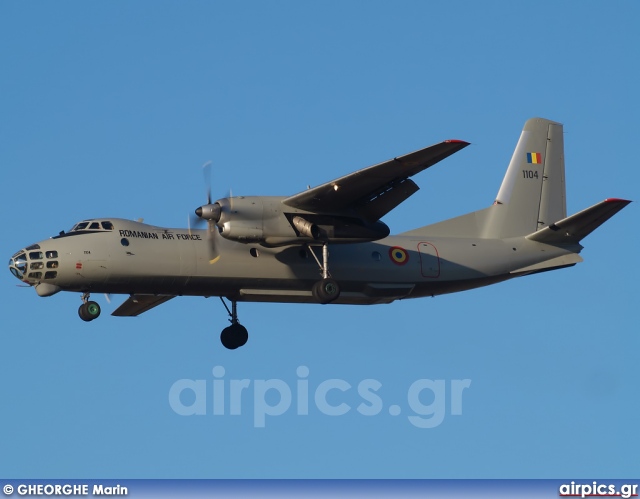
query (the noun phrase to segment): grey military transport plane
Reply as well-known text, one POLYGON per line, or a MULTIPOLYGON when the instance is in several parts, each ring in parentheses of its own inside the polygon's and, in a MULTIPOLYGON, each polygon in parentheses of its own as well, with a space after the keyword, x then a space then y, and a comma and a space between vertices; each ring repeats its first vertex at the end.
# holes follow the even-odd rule
POLYGON ((84 220, 68 231, 20 250, 9 261, 10 272, 45 298, 63 290, 82 293, 81 319, 88 322, 100 316, 100 305, 90 299, 90 292, 129 294, 129 298, 113 312, 113 316, 136 316, 177 296, 220 296, 232 323, 221 332, 221 342, 230 350, 246 344, 248 332, 238 321, 237 302, 248 301, 313 303, 372 304, 451 293, 493 284, 515 277, 571 266, 582 261, 580 241, 630 202, 622 199, 607 199, 570 217, 566 215, 563 125, 536 117, 526 122, 494 204, 482 210, 392 236, 382 217, 420 189, 410 178, 467 146, 468 142, 449 140, 359 171, 289 197, 229 197, 205 204, 194 211, 209 227, 201 229, 162 228, 128 220, 109 218, 84 220), (223 298, 231 302, 230 311, 223 298))

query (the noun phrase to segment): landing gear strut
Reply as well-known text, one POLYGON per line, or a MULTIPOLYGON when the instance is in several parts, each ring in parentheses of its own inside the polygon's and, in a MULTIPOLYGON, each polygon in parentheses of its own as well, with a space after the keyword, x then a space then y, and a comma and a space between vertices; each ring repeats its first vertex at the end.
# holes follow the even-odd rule
POLYGON ((221 296, 220 298, 230 316, 231 325, 222 330, 220 337, 222 343, 225 348, 233 350, 246 344, 248 337, 248 330, 238 322, 237 313, 237 302, 231 299, 232 307, 231 312, 221 296))
POLYGON ((340 288, 337 282, 333 279, 332 279, 328 269, 328 246, 326 242, 322 245, 322 263, 320 263, 311 246, 307 247, 318 264, 322 275, 322 280, 315 283, 312 288, 312 294, 317 301, 322 304, 327 304, 337 299, 340 294, 340 288))
POLYGON ((101 311, 100 307, 98 303, 94 301, 89 301, 90 295, 87 291, 82 296, 83 304, 79 307, 78 312, 80 318, 84 321, 89 322, 99 317, 101 311))

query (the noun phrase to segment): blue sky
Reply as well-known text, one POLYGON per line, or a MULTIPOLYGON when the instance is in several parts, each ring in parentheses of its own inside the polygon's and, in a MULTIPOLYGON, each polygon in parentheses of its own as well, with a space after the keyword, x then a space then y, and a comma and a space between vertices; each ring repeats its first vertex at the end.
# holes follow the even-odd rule
MULTIPOLYGON (((0 247, 6 259, 19 249, 91 217, 143 218, 154 226, 185 227, 189 213, 205 199, 200 165, 213 160, 213 195, 289 195, 356 170, 452 137, 473 145, 415 178, 421 190, 384 219, 395 233, 489 206, 494 198, 525 120, 536 115, 565 123, 568 212, 573 213, 611 196, 640 200, 637 146, 640 76, 637 2, 444 2, 2 2, 0 6, 0 158, 4 174, 0 247)), ((76 317, 80 296, 62 293, 43 300, 6 272, 0 288, 0 413, 0 475, 11 477, 232 478, 240 477, 389 478, 532 478, 637 476, 638 415, 637 208, 635 202, 584 241, 583 264, 466 293, 372 307, 240 304, 240 319, 250 332, 249 344, 237 351, 224 351, 217 336, 228 318, 218 299, 178 298, 135 319, 109 316, 124 298, 96 296, 104 316, 87 325, 76 317), (212 414, 214 367, 224 367, 223 381, 249 379, 251 395, 262 380, 275 379, 292 389, 292 406, 280 416, 266 416, 265 428, 254 428, 258 404, 249 397, 238 416, 212 414), (409 386, 422 379, 444 380, 445 417, 435 428, 418 428, 410 422, 409 386), (182 379, 205 380, 208 412, 200 416, 180 416, 169 405, 170 387, 182 379), (352 409, 342 416, 327 416, 313 402, 313 393, 325 380, 343 379, 352 389, 328 396, 332 404, 347 403, 352 409), (357 385, 364 380, 378 380, 384 409, 374 417, 359 414, 357 385), (462 415, 451 414, 453 380, 472 380, 463 394, 462 415), (311 393, 309 415, 297 415, 297 385, 306 378, 311 393), (389 414, 395 404, 402 414, 389 414)), ((419 404, 433 403, 425 390, 419 404)))

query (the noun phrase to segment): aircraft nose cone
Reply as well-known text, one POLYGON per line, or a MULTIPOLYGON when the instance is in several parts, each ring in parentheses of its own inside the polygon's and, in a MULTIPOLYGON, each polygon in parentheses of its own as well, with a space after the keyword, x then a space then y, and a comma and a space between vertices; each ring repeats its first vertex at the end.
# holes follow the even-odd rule
POLYGON ((199 217, 201 217, 203 212, 202 207, 198 207, 195 211, 195 214, 199 217))
POLYGON ((27 269, 27 264, 26 253, 23 251, 19 251, 10 258, 8 266, 10 271, 14 276, 20 280, 23 280, 23 278, 27 269))

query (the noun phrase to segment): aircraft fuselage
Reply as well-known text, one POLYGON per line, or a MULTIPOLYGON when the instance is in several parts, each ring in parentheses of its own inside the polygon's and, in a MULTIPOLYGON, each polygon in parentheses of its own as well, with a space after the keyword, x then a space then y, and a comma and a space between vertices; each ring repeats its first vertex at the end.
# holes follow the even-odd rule
MULTIPOLYGON (((238 301, 293 302, 315 302, 309 289, 319 278, 319 266, 312 253, 318 255, 322 247, 298 245, 270 248, 257 244, 246 244, 227 240, 217 235, 218 255, 212 260, 207 230, 164 228, 122 219, 108 219, 113 226, 112 230, 68 232, 40 242, 37 249, 25 249, 15 255, 24 254, 27 260, 23 280, 34 285, 41 296, 62 291, 99 293, 210 296, 221 296, 238 301)), ((513 271, 571 253, 569 249, 533 242, 521 237, 505 239, 424 236, 390 236, 375 242, 330 245, 330 274, 340 282, 341 293, 335 303, 352 304, 388 303, 397 299, 430 296, 470 289, 522 275, 513 271)))

